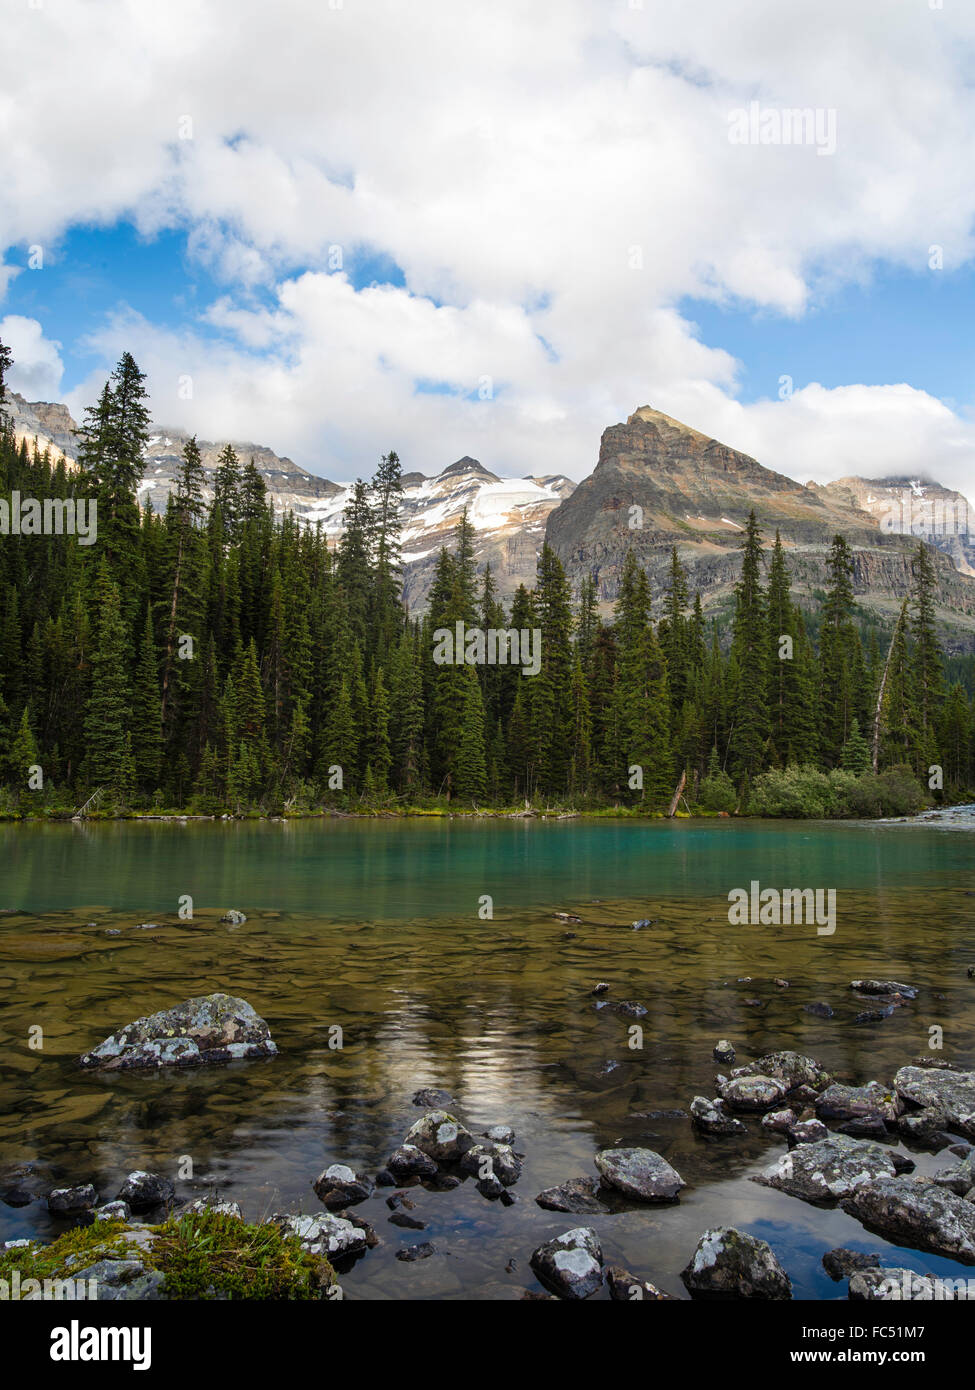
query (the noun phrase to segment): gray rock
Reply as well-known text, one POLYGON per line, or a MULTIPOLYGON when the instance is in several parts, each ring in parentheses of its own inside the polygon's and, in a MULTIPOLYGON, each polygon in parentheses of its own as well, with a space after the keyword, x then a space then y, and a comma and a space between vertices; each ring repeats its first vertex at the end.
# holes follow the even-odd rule
POLYGON ((864 979, 851 981, 850 989, 862 994, 886 996, 891 995, 899 995, 906 999, 913 999, 917 997, 918 991, 916 987, 890 980, 864 979))
POLYGON ((975 1185, 975 1173, 971 1152, 964 1160, 952 1168, 939 1171, 933 1174, 930 1181, 951 1191, 960 1196, 966 1196, 975 1185))
POLYGON ((501 1124, 490 1127, 485 1133, 485 1137, 494 1142, 508 1145, 512 1144, 516 1136, 514 1129, 509 1126, 501 1124))
POLYGON ((761 1123, 762 1127, 771 1131, 786 1134, 797 1123, 797 1117, 795 1111, 791 1109, 768 1112, 762 1116, 761 1123))
POLYGON ((97 1202, 97 1192, 91 1183, 77 1186, 53 1189, 48 1195, 47 1204, 50 1212, 59 1215, 71 1215, 93 1209, 97 1202))
POLYGON ((463 1171, 484 1181, 489 1181, 491 1177, 495 1177, 500 1185, 508 1187, 516 1183, 522 1172, 522 1163, 509 1144, 475 1144, 463 1154, 459 1164, 463 1171))
POLYGON ((142 1170, 136 1170, 128 1174, 117 1195, 117 1199, 127 1203, 133 1212, 142 1212, 171 1203, 175 1197, 175 1186, 170 1180, 160 1175, 146 1172, 142 1170))
POLYGON ((943 1114, 945 1123, 958 1129, 966 1137, 975 1138, 975 1072, 964 1072, 945 1069, 932 1069, 910 1066, 899 1069, 894 1078, 894 1087, 900 1097, 921 1108, 943 1114))
POLYGON ((165 1298, 165 1277, 161 1272, 147 1269, 137 1260, 100 1260, 81 1270, 72 1270, 71 1278, 76 1282, 96 1281, 96 1301, 156 1301, 165 1298))
POLYGON ((455 1104, 451 1095, 445 1090, 434 1088, 421 1088, 412 1095, 412 1103, 424 1109, 439 1108, 444 1108, 455 1104))
POLYGON ((240 1058, 274 1055, 277 1051, 266 1023, 245 1000, 224 994, 217 993, 190 999, 179 1005, 136 1020, 124 1027, 79 1059, 81 1067, 111 1071, 135 1068, 157 1068, 165 1066, 191 1066, 227 1062, 240 1058))
POLYGON ((367 1233, 347 1219, 326 1212, 313 1215, 284 1215, 270 1218, 273 1222, 297 1237, 302 1247, 310 1253, 335 1258, 367 1248, 367 1233))
POLYGON ((332 1211, 338 1211, 366 1200, 373 1192, 373 1184, 369 1179, 357 1174, 350 1168, 341 1164, 332 1164, 312 1184, 315 1192, 326 1208, 332 1211))
POLYGON ((904 1107, 896 1092, 876 1081, 871 1081, 861 1086, 848 1086, 834 1082, 821 1093, 816 1104, 817 1115, 824 1120, 848 1121, 860 1118, 875 1117, 885 1122, 894 1122, 904 1107))
POLYGON ((713 1050, 713 1054, 714 1059, 725 1065, 729 1065, 735 1061, 736 1055, 733 1045, 727 1039, 721 1039, 715 1046, 713 1050))
POLYGON ((732 1077, 758 1076, 769 1077, 781 1082, 787 1091, 792 1091, 801 1086, 807 1086, 818 1092, 830 1083, 831 1076, 814 1058, 789 1050, 781 1050, 765 1054, 753 1062, 734 1070, 732 1077))
POLYGON ((437 1164, 433 1159, 414 1144, 407 1143, 400 1146, 392 1153, 387 1161, 386 1167, 396 1182, 402 1182, 411 1178, 435 1178, 438 1171, 437 1164))
POLYGON ((876 1252, 862 1252, 840 1247, 832 1250, 823 1255, 822 1264, 830 1278, 837 1281, 863 1269, 873 1268, 879 1265, 882 1257, 876 1252))
POLYGON ((562 1184, 542 1191, 535 1198, 536 1203, 545 1209, 574 1214, 593 1214, 606 1213, 609 1209, 606 1204, 599 1199, 596 1180, 586 1177, 569 1180, 562 1184))
POLYGON ((861 1117, 856 1119, 845 1121, 836 1125, 836 1132, 854 1137, 881 1140, 885 1139, 887 1135, 887 1127, 884 1121, 878 1115, 861 1117))
POLYGON ((814 1119, 809 1119, 802 1121, 798 1121, 787 1129, 786 1133, 790 1147, 803 1144, 810 1144, 819 1142, 827 1138, 829 1133, 826 1127, 821 1121, 814 1119))
POLYGON ((231 909, 219 919, 221 923, 237 926, 245 924, 247 920, 246 916, 242 911, 235 909, 231 909))
POLYGON ((695 1125, 702 1133, 721 1135, 747 1133, 747 1128, 743 1123, 724 1110, 724 1102, 720 1100, 713 1101, 698 1095, 691 1101, 690 1114, 695 1125))
POLYGON ((947 1256, 967 1264, 975 1264, 975 1205, 947 1189, 932 1183, 906 1177, 881 1178, 858 1187, 842 1204, 843 1210, 861 1221, 866 1228, 883 1236, 892 1243, 947 1256))
POLYGON ((563 1299, 584 1299, 601 1287, 603 1280, 601 1247, 596 1234, 591 1228, 579 1227, 570 1230, 538 1247, 533 1253, 530 1261, 532 1269, 543 1284, 563 1299))
POLYGON ((436 1253, 436 1247, 429 1242, 425 1242, 402 1248, 396 1251, 395 1258, 402 1262, 412 1262, 430 1257, 436 1253))
POLYGON ((831 1006, 827 1003, 823 1001, 814 1001, 804 1005, 804 1011, 814 1016, 828 1019, 833 1017, 834 1012, 831 1006))
POLYGON ((876 1266, 854 1272, 849 1279, 848 1296, 852 1301, 971 1301, 967 1280, 919 1275, 915 1272, 905 1268, 876 1266))
POLYGON ((233 1201, 220 1200, 214 1197, 209 1196, 193 1200, 181 1209, 181 1213, 192 1214, 206 1212, 210 1212, 239 1220, 243 1219, 242 1210, 239 1204, 233 1201))
POLYGON ((474 1142, 473 1136, 451 1113, 437 1108, 427 1113, 413 1125, 406 1135, 405 1144, 415 1146, 439 1163, 458 1161, 474 1142))
POLYGON ((606 1270, 606 1278, 610 1288, 611 1299, 615 1301, 676 1301, 673 1295, 668 1294, 649 1282, 641 1280, 625 1269, 619 1266, 608 1266, 606 1270))
POLYGON ((734 1228, 708 1229, 702 1236, 691 1260, 681 1273, 681 1278, 689 1292, 696 1296, 787 1300, 792 1298, 791 1282, 768 1244, 734 1228))
POLYGON ((780 1158, 752 1180, 761 1185, 774 1188, 809 1202, 824 1202, 840 1200, 858 1188, 879 1178, 895 1176, 895 1168, 887 1150, 871 1142, 834 1135, 816 1142, 801 1144, 780 1158))
POLYGON ((120 1220, 128 1221, 131 1214, 131 1210, 127 1202, 120 1200, 116 1200, 105 1204, 94 1212, 95 1221, 120 1220))
POLYGON ((672 1166, 656 1152, 645 1148, 627 1148, 604 1149, 596 1154, 595 1163, 604 1185, 621 1193, 632 1200, 651 1202, 668 1202, 676 1200, 680 1191, 685 1185, 684 1181, 672 1166))
POLYGON ((755 1074, 742 1075, 735 1073, 730 1079, 718 1086, 720 1097, 735 1109, 746 1111, 761 1111, 770 1109, 779 1103, 786 1095, 787 1089, 783 1082, 770 1076, 755 1074))

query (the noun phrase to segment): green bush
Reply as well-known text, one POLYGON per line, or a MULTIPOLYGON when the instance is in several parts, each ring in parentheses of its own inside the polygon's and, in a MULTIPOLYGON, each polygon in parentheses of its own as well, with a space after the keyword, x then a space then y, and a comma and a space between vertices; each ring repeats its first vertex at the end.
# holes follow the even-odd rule
POLYGON ((756 778, 752 788, 748 809, 750 814, 771 817, 806 818, 867 818, 916 814, 927 802, 923 789, 908 767, 895 767, 878 774, 871 772, 860 774, 841 768, 825 773, 811 765, 791 765, 787 768, 772 770, 756 778))

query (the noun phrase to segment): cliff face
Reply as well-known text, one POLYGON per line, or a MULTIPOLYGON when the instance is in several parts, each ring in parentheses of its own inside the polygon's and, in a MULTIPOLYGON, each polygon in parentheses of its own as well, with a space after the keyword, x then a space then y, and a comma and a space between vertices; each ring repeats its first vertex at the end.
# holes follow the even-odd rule
MULTIPOLYGON (((849 490, 806 487, 648 406, 603 433, 596 470, 549 517, 546 535, 575 584, 588 572, 595 572, 600 599, 608 607, 616 597, 626 551, 632 548, 650 575, 656 601, 664 591, 671 547, 675 545, 688 572, 691 592, 699 588, 706 606, 729 600, 740 569, 739 542, 750 511, 754 511, 769 545, 780 532, 798 594, 826 584, 825 556, 833 536, 842 532, 855 552, 855 588, 860 602, 884 612, 895 609, 910 585, 910 555, 917 541, 882 529, 877 518, 861 508, 849 490)), ((945 557, 937 556, 939 603, 956 614, 959 627, 975 632, 975 585, 945 557)))
POLYGON ((959 572, 975 578, 975 509, 964 495, 930 480, 895 477, 872 479, 850 476, 825 485, 820 490, 875 516, 882 533, 914 537, 950 556, 959 572))

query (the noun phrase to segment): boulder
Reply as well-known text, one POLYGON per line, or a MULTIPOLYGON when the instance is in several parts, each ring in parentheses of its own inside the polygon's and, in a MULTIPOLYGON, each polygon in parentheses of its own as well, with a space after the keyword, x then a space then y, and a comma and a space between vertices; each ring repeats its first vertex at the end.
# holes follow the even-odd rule
POLYGON ((851 982, 850 989, 862 994, 884 996, 899 995, 904 999, 913 999, 917 997, 918 992, 917 988, 903 983, 889 980, 865 979, 858 979, 851 982))
POLYGON ((822 1262, 824 1268, 831 1279, 837 1281, 863 1269, 873 1268, 880 1264, 881 1256, 876 1252, 862 1252, 840 1247, 832 1250, 823 1255, 822 1262))
POLYGON ((494 1125, 485 1131, 485 1137, 496 1143, 511 1145, 516 1137, 514 1129, 507 1125, 494 1125))
POLYGON ((530 1264, 538 1279, 553 1292, 566 1299, 584 1299, 601 1287, 603 1280, 601 1248, 596 1233, 591 1228, 581 1227, 570 1230, 538 1247, 531 1256, 530 1264))
POLYGON ((610 1289, 611 1299, 615 1301, 676 1301, 673 1296, 661 1290, 650 1282, 641 1280, 625 1269, 619 1266, 609 1266, 606 1270, 606 1276, 610 1289))
POLYGON ((535 1198, 536 1203, 545 1209, 574 1214, 596 1214, 608 1212, 609 1208, 597 1195, 599 1190, 596 1180, 588 1177, 582 1177, 569 1180, 562 1184, 542 1191, 535 1198))
POLYGON ((933 1183, 946 1188, 957 1195, 965 1197, 975 1186, 975 1171, 971 1152, 964 1160, 952 1168, 935 1172, 930 1179, 933 1183))
POLYGON ((761 1124, 764 1129, 779 1133, 786 1134, 793 1128, 797 1121, 796 1112, 790 1108, 766 1113, 762 1118, 761 1124))
POLYGON ((876 1081, 871 1081, 861 1086, 848 1086, 834 1082, 821 1092, 816 1104, 817 1115, 823 1120, 850 1121, 863 1118, 874 1118, 893 1123, 904 1108, 903 1103, 893 1090, 876 1081))
POLYGON ((132 1212, 127 1202, 116 1200, 105 1204, 94 1212, 94 1221, 121 1220, 128 1221, 132 1212))
POLYGON ((461 1170, 476 1177, 481 1181, 489 1182, 491 1176, 495 1177, 501 1186, 508 1187, 516 1183, 522 1172, 522 1162, 509 1145, 492 1143, 485 1144, 475 1143, 464 1153, 460 1161, 461 1170))
POLYGON ((165 1277, 161 1272, 148 1269, 137 1260, 131 1259, 118 1260, 102 1259, 80 1270, 72 1269, 70 1277, 76 1284, 96 1280, 96 1301, 155 1301, 165 1297, 165 1277))
POLYGON ((729 1065, 735 1061, 736 1055, 733 1045, 727 1039, 721 1039, 715 1046, 712 1054, 714 1059, 725 1065, 729 1065))
POLYGON ((943 1114, 945 1124, 956 1128, 969 1138, 975 1138, 975 1072, 965 1072, 946 1069, 934 1069, 909 1066, 899 1069, 894 1078, 894 1088, 900 1097, 918 1107, 943 1114))
POLYGON ((227 1062, 240 1058, 269 1056, 278 1052, 266 1023, 245 1000, 221 993, 191 998, 178 1006, 135 1020, 78 1059, 82 1067, 108 1071, 169 1066, 192 1066, 227 1062))
POLYGON ((245 924, 247 920, 246 916, 242 911, 235 909, 231 909, 219 919, 222 924, 227 924, 237 926, 245 924))
POLYGON ((330 1258, 337 1258, 367 1248, 367 1234, 347 1219, 328 1213, 320 1213, 313 1216, 299 1215, 272 1216, 270 1220, 291 1234, 295 1235, 304 1249, 312 1254, 323 1254, 330 1258))
POLYGON ((858 1187, 842 1203, 843 1210, 861 1221, 864 1226, 893 1243, 946 1256, 968 1264, 975 1264, 975 1204, 936 1184, 906 1177, 880 1178, 858 1187))
POLYGON ((809 1202, 825 1202, 841 1200, 856 1189, 881 1177, 894 1178, 896 1170, 887 1150, 875 1143, 834 1135, 815 1142, 801 1144, 781 1157, 752 1180, 761 1185, 774 1188, 809 1202))
POLYGON ((732 1077, 761 1076, 775 1079, 781 1082, 787 1091, 792 1091, 801 1086, 808 1086, 818 1093, 830 1083, 831 1076, 814 1058, 789 1050, 782 1050, 765 1054, 753 1062, 733 1070, 732 1077))
POLYGON ((48 1195, 47 1200, 48 1209, 52 1214, 68 1216, 93 1209, 97 1201, 97 1192, 91 1183, 77 1186, 53 1189, 48 1195))
POLYGON ((443 1108, 454 1104, 453 1098, 446 1090, 435 1088, 422 1088, 413 1093, 412 1103, 424 1109, 443 1108))
POLYGON ((171 1203, 175 1197, 175 1186, 170 1180, 160 1175, 140 1170, 136 1170, 128 1174, 117 1195, 117 1200, 126 1202, 133 1212, 143 1212, 171 1203))
POLYGON ((643 1148, 615 1148, 601 1151, 595 1155, 595 1163, 604 1185, 621 1193, 632 1200, 651 1202, 670 1202, 676 1200, 685 1183, 673 1167, 656 1152, 643 1148))
POLYGON ((691 1260, 681 1273, 682 1280, 692 1296, 786 1300, 792 1297, 791 1282, 768 1244, 734 1228, 708 1229, 702 1236, 691 1260))
POLYGON ((787 1094, 787 1087, 779 1080, 766 1075, 756 1074, 743 1075, 735 1073, 732 1077, 718 1086, 720 1098, 736 1109, 746 1111, 761 1111, 770 1109, 777 1105, 787 1094))
POLYGON ((849 1279, 848 1296, 853 1301, 970 1301, 972 1296, 968 1291, 968 1280, 920 1275, 906 1268, 876 1266, 855 1271, 849 1279))
POLYGON ((437 1162, 457 1162, 474 1143, 474 1138, 466 1128, 449 1112, 438 1108, 427 1113, 410 1128, 405 1139, 405 1144, 415 1146, 437 1162))
POLYGON ((392 1153, 387 1161, 386 1167, 395 1182, 402 1182, 412 1178, 427 1179, 436 1177, 438 1171, 436 1162, 423 1151, 414 1144, 407 1143, 400 1146, 392 1153))
POLYGON ((747 1128, 743 1123, 725 1111, 723 1100, 712 1100, 697 1095, 692 1101, 690 1107, 691 1117, 695 1125, 702 1133, 720 1135, 747 1133, 747 1128))
POLYGON ((809 1119, 798 1121, 789 1127, 786 1133, 790 1147, 802 1144, 814 1144, 827 1138, 829 1133, 825 1125, 817 1119, 809 1119))
POLYGON ((342 1164, 332 1164, 312 1184, 315 1192, 327 1209, 337 1211, 366 1200, 373 1192, 373 1185, 371 1181, 342 1164))

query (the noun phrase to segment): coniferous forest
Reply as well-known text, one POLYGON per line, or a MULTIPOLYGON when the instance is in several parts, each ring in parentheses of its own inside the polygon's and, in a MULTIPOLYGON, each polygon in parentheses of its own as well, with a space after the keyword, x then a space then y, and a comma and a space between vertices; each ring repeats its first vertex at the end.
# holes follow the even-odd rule
MULTIPOLYGON (((674 550, 666 594, 652 597, 648 577, 629 553, 611 617, 600 616, 594 579, 573 594, 555 552, 543 546, 532 591, 519 587, 508 610, 501 606, 489 568, 479 573, 466 514, 439 559, 427 614, 411 622, 401 602, 398 508, 402 467, 394 450, 382 457, 371 481, 355 483, 338 547, 331 550, 321 530, 272 513, 257 467, 224 447, 210 505, 204 502, 205 470, 194 438, 184 448, 179 482, 162 516, 136 500, 150 427, 145 377, 126 353, 85 418, 77 469, 16 441, 5 416, 0 437, 0 496, 97 500, 97 543, 83 547, 73 535, 2 535, 0 544, 0 810, 5 814, 125 813, 268 814, 356 811, 518 808, 666 813, 684 776, 678 811, 808 816, 905 813, 975 786, 975 735, 970 658, 946 662, 934 617, 934 572, 925 546, 916 548, 913 587, 891 632, 866 631, 853 594, 851 549, 836 535, 828 557, 828 586, 815 604, 795 602, 782 545, 749 521, 733 611, 722 625, 706 619, 674 550), (459 623, 482 629, 538 630, 541 669, 528 676, 517 665, 436 664, 433 633, 459 623)), ((0 346, 0 402, 11 355, 0 346)))

